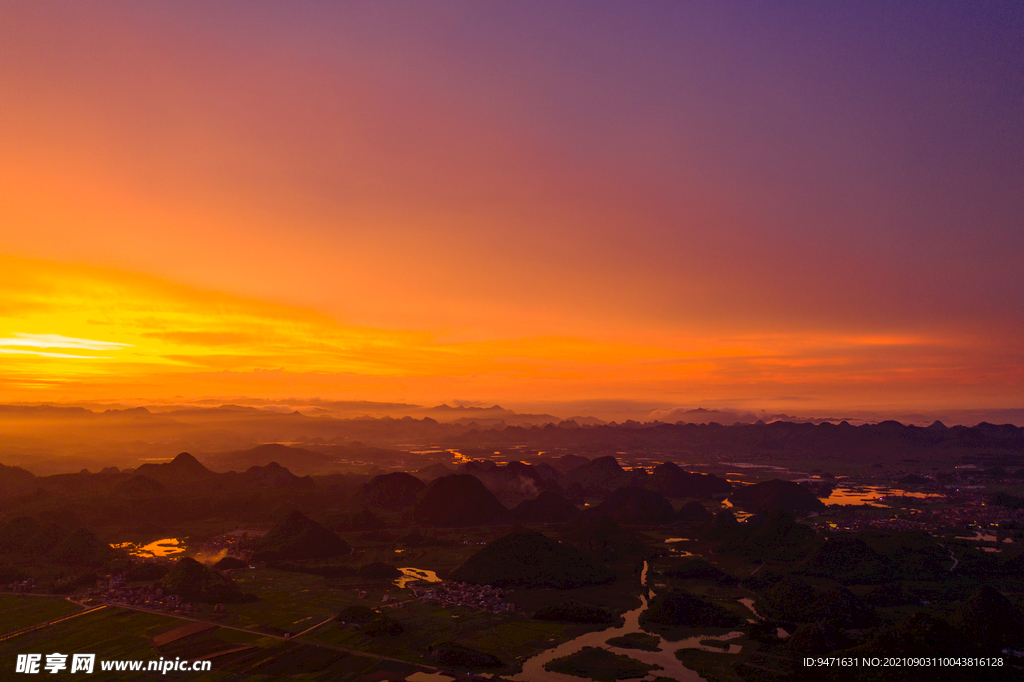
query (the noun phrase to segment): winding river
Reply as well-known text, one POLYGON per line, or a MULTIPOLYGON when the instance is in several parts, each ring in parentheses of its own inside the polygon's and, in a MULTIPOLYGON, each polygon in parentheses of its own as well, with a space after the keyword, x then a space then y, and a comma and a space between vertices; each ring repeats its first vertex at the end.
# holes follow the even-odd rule
MULTIPOLYGON (((588 633, 543 652, 525 661, 522 672, 509 678, 517 682, 580 682, 580 677, 552 672, 544 669, 545 664, 552 660, 573 654, 588 646, 605 648, 617 654, 623 654, 642 662, 661 666, 663 670, 654 670, 646 679, 653 679, 660 676, 684 682, 705 682, 696 672, 685 667, 674 655, 679 648, 694 648, 721 653, 738 653, 741 649, 740 645, 730 644, 728 650, 700 645, 701 640, 712 640, 727 641, 742 636, 742 632, 731 632, 720 636, 702 635, 671 643, 658 636, 661 649, 652 652, 633 649, 621 649, 605 644, 608 639, 631 633, 644 632, 639 625, 639 617, 648 607, 648 599, 655 595, 649 588, 647 595, 641 595, 641 606, 624 614, 625 624, 620 627, 612 627, 601 631, 588 633)), ((645 561, 640 584, 647 586, 648 565, 645 561)))

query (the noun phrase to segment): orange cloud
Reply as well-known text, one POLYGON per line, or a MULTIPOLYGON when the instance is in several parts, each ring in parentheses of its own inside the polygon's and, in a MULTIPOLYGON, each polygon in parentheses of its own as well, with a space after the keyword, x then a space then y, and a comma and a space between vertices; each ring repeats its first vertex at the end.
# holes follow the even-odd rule
MULTIPOLYGON (((0 311, 0 400, 104 399, 117 395, 142 400, 173 396, 244 395, 269 398, 286 396, 434 402, 460 395, 505 401, 605 397, 671 400, 723 400, 742 395, 768 400, 775 394, 804 395, 826 405, 854 401, 948 399, 953 390, 990 394, 995 371, 967 353, 978 340, 922 336, 783 331, 735 337, 702 331, 671 335, 636 332, 646 343, 625 343, 614 338, 535 336, 451 340, 440 330, 392 330, 350 326, 316 311, 181 285, 157 278, 97 267, 6 257, 0 259, 0 299, 8 303, 0 311)), ((1012 388, 1014 380, 1012 368, 1002 385, 1012 388)))

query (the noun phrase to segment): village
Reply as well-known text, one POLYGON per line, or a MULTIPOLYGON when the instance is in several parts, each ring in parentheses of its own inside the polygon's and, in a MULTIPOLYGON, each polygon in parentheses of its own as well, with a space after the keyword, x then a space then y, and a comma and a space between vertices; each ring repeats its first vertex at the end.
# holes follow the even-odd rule
MULTIPOLYGON (((182 599, 176 595, 165 594, 163 589, 152 585, 133 587, 126 586, 124 575, 117 574, 97 581, 96 587, 90 589, 81 595, 76 595, 76 601, 85 604, 107 603, 118 604, 151 610, 177 614, 191 614, 196 611, 193 604, 182 599)), ((219 603, 214 610, 214 614, 224 613, 224 607, 219 603)))
POLYGON ((502 601, 502 591, 490 585, 477 585, 466 583, 450 581, 443 581, 435 587, 423 588, 412 585, 411 589, 415 597, 424 601, 435 603, 443 607, 456 606, 463 606, 497 613, 514 611, 514 604, 502 601))
MULTIPOLYGON (((427 586, 412 584, 407 585, 414 598, 402 600, 394 597, 389 593, 382 595, 381 602, 383 607, 401 609, 409 602, 420 601, 435 604, 443 608, 456 606, 477 609, 493 613, 515 612, 515 605, 502 600, 503 594, 501 590, 490 585, 477 585, 453 581, 444 581, 437 583, 431 583, 427 586)), ((367 591, 356 587, 357 596, 362 599, 367 599, 367 591)))

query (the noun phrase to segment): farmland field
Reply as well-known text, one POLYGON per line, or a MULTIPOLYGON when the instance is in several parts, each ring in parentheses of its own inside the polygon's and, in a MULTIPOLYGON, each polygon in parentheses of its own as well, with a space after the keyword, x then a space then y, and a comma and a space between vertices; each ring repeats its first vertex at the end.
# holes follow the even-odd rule
POLYGON ((43 597, 16 595, 0 595, 0 635, 76 613, 83 608, 60 597, 43 597))

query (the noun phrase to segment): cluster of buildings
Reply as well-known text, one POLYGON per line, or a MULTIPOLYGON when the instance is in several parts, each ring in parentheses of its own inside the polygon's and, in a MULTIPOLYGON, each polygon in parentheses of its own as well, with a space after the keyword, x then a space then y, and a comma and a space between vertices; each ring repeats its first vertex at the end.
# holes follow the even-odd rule
POLYGON ((514 611, 514 604, 502 601, 502 591, 490 585, 479 585, 450 581, 444 581, 440 583, 433 583, 428 587, 410 586, 415 598, 428 602, 435 603, 443 607, 454 606, 462 606, 484 610, 494 613, 509 612, 514 611))
POLYGON ((1000 542, 1007 538, 1024 538, 1024 509, 1015 509, 991 504, 991 494, 982 489, 961 487, 959 491, 948 488, 941 489, 943 496, 922 500, 919 506, 887 509, 885 514, 880 514, 880 508, 851 505, 842 507, 840 512, 831 507, 828 515, 839 515, 838 520, 831 526, 831 530, 854 531, 873 529, 898 531, 907 530, 921 530, 936 535, 945 535, 954 532, 960 535, 972 535, 979 529, 986 535, 997 536, 1000 542))
POLYGON ((126 587, 122 576, 117 575, 97 582, 97 586, 86 592, 86 599, 143 608, 171 613, 188 614, 195 612, 192 604, 184 601, 176 595, 165 595, 163 589, 150 585, 139 587, 126 587))
POLYGON ((266 532, 258 530, 235 530, 228 533, 209 539, 200 546, 198 553, 203 554, 216 555, 222 553, 249 561, 256 547, 266 532))
POLYGON ((30 578, 23 581, 14 581, 4 585, 0 585, 0 592, 29 593, 35 588, 35 578, 30 578))

